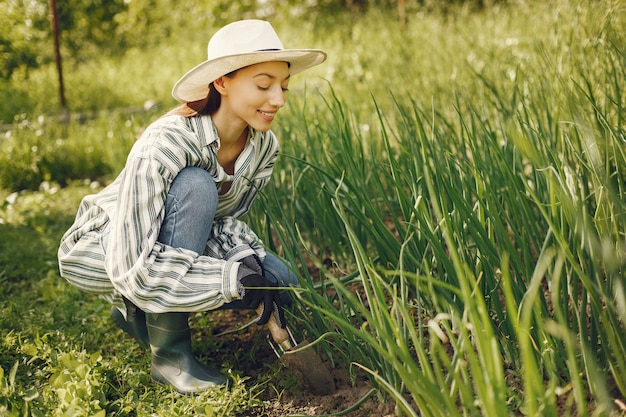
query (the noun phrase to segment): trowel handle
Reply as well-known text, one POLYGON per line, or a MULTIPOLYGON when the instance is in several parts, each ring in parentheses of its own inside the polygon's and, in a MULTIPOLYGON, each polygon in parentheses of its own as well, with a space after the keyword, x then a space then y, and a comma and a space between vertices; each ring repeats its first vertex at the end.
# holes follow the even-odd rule
MULTIPOLYGON (((273 311, 268 321, 267 325, 274 341, 276 343, 285 351, 292 349, 295 346, 291 339, 289 332, 285 329, 281 328, 277 320, 273 311)), ((256 310, 257 314, 261 315, 263 311, 263 307, 260 303, 256 310)))

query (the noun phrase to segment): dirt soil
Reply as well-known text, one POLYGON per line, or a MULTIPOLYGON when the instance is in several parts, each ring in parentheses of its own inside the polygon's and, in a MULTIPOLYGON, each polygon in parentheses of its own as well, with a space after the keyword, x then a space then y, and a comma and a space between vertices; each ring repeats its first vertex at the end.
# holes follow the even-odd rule
MULTIPOLYGON (((336 390, 332 395, 317 395, 310 392, 302 384, 295 373, 285 367, 272 349, 267 340, 268 330, 264 327, 252 325, 242 330, 227 334, 220 334, 237 329, 255 318, 254 311, 219 311, 210 335, 202 335, 200 330, 195 330, 194 339, 207 337, 212 338, 219 345, 216 354, 248 378, 247 385, 252 386, 256 384, 267 386, 258 397, 263 401, 261 405, 236 417, 251 417, 255 416, 272 417, 291 415, 318 416, 339 413, 353 407, 373 389, 365 375, 349 376, 346 371, 337 367, 332 368, 330 363, 322 357, 324 364, 329 370, 335 382, 336 390)), ((363 403, 343 415, 350 417, 395 417, 393 401, 383 401, 375 391, 363 403)), ((206 362, 211 362, 211 358, 206 358, 206 362)))

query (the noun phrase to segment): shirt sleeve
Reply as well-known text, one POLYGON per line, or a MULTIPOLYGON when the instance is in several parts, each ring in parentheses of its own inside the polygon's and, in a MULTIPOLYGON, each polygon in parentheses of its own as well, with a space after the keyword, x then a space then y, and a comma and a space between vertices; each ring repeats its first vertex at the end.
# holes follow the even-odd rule
POLYGON ((239 297, 237 278, 239 263, 231 260, 218 259, 198 254, 192 251, 168 246, 157 241, 164 214, 165 199, 171 183, 181 169, 187 166, 200 166, 207 161, 206 150, 191 136, 161 128, 144 135, 133 148, 121 177, 118 198, 108 241, 108 249, 105 255, 105 268, 115 289, 145 311, 156 313, 172 311, 200 311, 214 309, 239 297))
POLYGON ((233 217, 228 216, 219 219, 214 222, 211 236, 206 245, 205 254, 211 257, 238 261, 247 256, 256 254, 261 260, 264 260, 266 253, 262 243, 255 233, 251 230, 247 224, 233 217))

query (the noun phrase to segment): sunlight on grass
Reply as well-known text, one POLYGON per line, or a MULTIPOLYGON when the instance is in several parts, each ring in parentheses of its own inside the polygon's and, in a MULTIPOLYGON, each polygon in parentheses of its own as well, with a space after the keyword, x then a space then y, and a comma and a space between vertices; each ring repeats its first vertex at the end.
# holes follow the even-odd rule
MULTIPOLYGON (((289 103, 274 127, 283 144, 272 182, 246 219, 270 249, 285 257, 301 278, 302 287, 292 293, 298 301, 290 318, 299 338, 309 340, 334 365, 353 377, 368 375, 371 385, 394 401, 398 416, 619 415, 617 407, 626 397, 626 294, 623 282, 626 253, 626 179, 625 11, 621 2, 554 1, 492 7, 481 12, 415 13, 404 32, 389 23, 389 16, 372 11, 315 39, 315 33, 302 33, 292 40, 328 49, 329 61, 312 80, 294 83, 289 103)), ((34 121, 24 115, 0 139, 0 283, 4 284, 1 304, 0 409, 42 415, 82 409, 86 415, 234 415, 263 405, 261 379, 249 380, 236 368, 239 356, 228 357, 233 379, 232 387, 192 397, 181 397, 150 382, 148 358, 128 340, 120 341, 103 303, 70 287, 57 276, 56 247, 82 196, 98 189, 119 171, 136 135, 168 105, 163 104, 146 114, 107 113, 62 125, 43 117, 34 121)), ((165 69, 128 90, 168 104, 166 88, 172 74, 165 69)), ((117 73, 112 59, 95 91, 103 91, 117 73)), ((93 66, 87 64, 69 77, 80 81, 93 66)), ((112 104, 138 105, 111 97, 112 104)), ((136 77, 128 77, 119 84, 137 82, 136 77)), ((77 108, 89 109, 77 96, 77 108)))

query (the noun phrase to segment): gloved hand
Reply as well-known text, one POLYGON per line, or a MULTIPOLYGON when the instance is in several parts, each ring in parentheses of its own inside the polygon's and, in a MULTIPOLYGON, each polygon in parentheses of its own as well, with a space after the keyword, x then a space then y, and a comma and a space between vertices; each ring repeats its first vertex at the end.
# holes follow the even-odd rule
POLYGON ((264 270, 263 264, 260 258, 255 254, 249 255, 243 258, 239 261, 243 264, 248 268, 252 270, 257 274, 264 276, 265 275, 264 270))
POLYGON ((273 311, 280 328, 286 328, 286 322, 280 298, 280 294, 276 284, 271 282, 261 275, 255 273, 244 276, 240 280, 244 290, 242 301, 247 308, 256 309, 261 304, 262 310, 257 322, 258 325, 263 325, 267 323, 273 311))

